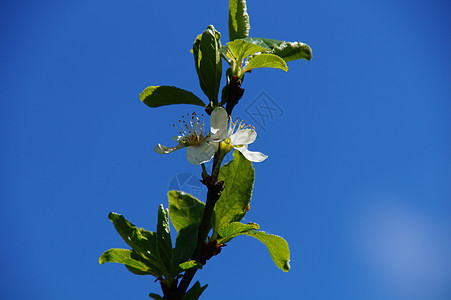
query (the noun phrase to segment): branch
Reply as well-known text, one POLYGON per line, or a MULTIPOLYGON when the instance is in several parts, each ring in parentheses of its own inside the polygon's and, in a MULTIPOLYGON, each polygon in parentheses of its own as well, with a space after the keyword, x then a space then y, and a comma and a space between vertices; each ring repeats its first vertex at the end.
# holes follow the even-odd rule
MULTIPOLYGON (((206 261, 213 255, 210 253, 205 253, 206 244, 206 240, 211 228, 211 220, 216 202, 218 201, 224 188, 224 182, 222 181, 218 182, 219 170, 223 159, 226 153, 225 153, 219 148, 214 157, 211 176, 206 173, 203 165, 202 182, 208 189, 206 203, 204 211, 198 233, 198 243, 192 259, 205 265, 206 261)), ((228 84, 224 87, 227 98, 226 110, 230 116, 234 107, 242 97, 244 93, 244 89, 241 86, 241 81, 238 77, 234 76, 229 79, 228 84)), ((176 298, 168 298, 168 300, 176 299, 177 300, 181 299, 186 292, 191 282, 197 271, 197 269, 193 269, 186 271, 176 291, 176 298)), ((217 248, 215 254, 220 253, 220 248, 217 248)))
MULTIPOLYGON (((204 211, 198 233, 198 243, 195 251, 192 257, 192 259, 204 264, 206 263, 205 254, 205 242, 211 227, 211 220, 215 204, 219 199, 224 188, 224 181, 217 182, 218 175, 213 172, 213 176, 203 173, 202 174, 202 183, 207 186, 208 190, 206 203, 204 211)), ((193 269, 185 272, 185 273, 177 289, 177 299, 180 299, 185 294, 187 289, 197 270, 193 269)), ((220 148, 216 154, 215 154, 213 162, 213 171, 215 167, 221 163, 224 156, 220 148)))

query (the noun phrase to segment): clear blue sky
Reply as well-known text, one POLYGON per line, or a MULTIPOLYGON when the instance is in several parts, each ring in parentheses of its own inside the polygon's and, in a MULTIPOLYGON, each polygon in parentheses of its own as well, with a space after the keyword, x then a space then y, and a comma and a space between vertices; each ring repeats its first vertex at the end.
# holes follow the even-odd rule
MULTIPOLYGON (((300 299, 451 300, 451 157, 450 153, 451 79, 450 5, 448 1, 346 1, 249 1, 251 36, 304 41, 313 48, 313 61, 291 61, 288 73, 270 69, 257 70, 244 79, 245 94, 234 114, 256 125, 260 138, 251 147, 270 156, 265 162, 256 165, 256 184, 250 211, 245 220, 259 223, 264 231, 284 236, 291 246, 292 270, 285 274, 274 266, 264 246, 252 238, 238 237, 196 277, 209 285, 202 299, 300 299), (251 120, 261 92, 281 109, 271 118, 251 120)), ((176 133, 171 125, 183 114, 201 110, 189 105, 152 110, 139 101, 138 95, 146 86, 172 84, 204 97, 199 87, 190 48, 197 34, 213 23, 227 42, 227 1, 2 1, 0 5, 0 95, 2 244, 1 249, 0 299, 147 299, 147 293, 160 291, 152 278, 133 275, 117 264, 98 265, 99 254, 110 248, 126 247, 106 217, 111 210, 123 214, 135 224, 153 231, 156 225, 157 205, 167 203, 168 184, 182 172, 199 176, 201 168, 188 165, 184 150, 163 157, 152 150, 156 143, 169 144, 176 133)))

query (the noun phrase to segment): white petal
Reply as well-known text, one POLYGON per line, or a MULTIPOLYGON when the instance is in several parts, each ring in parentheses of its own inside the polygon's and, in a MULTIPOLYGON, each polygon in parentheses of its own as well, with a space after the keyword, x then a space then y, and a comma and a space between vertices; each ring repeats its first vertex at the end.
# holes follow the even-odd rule
POLYGON ((175 136, 171 138, 173 140, 177 142, 180 142, 183 138, 183 136, 175 136))
POLYGON ((230 136, 231 132, 232 131, 226 128, 222 128, 224 129, 221 129, 211 136, 208 140, 214 142, 220 142, 226 139, 230 136))
POLYGON ((218 143, 213 143, 205 142, 199 145, 191 146, 190 145, 187 149, 187 158, 190 163, 196 165, 207 162, 213 157, 218 148, 218 143))
POLYGON ((250 144, 254 142, 257 136, 257 134, 255 130, 251 129, 242 129, 244 130, 239 130, 230 137, 231 139, 231 144, 234 145, 246 145, 250 144))
POLYGON ((183 148, 184 146, 181 144, 180 144, 175 147, 167 147, 160 144, 159 144, 155 146, 154 151, 155 151, 160 154, 167 154, 179 149, 183 148))
POLYGON ((222 129, 227 128, 228 122, 228 114, 225 109, 221 107, 216 107, 211 114, 210 122, 211 126, 211 132, 214 134, 218 131, 222 129))
POLYGON ((268 156, 265 155, 260 152, 254 151, 250 151, 247 149, 247 145, 243 145, 245 146, 234 148, 236 149, 242 153, 245 158, 252 162, 260 162, 265 160, 268 156))

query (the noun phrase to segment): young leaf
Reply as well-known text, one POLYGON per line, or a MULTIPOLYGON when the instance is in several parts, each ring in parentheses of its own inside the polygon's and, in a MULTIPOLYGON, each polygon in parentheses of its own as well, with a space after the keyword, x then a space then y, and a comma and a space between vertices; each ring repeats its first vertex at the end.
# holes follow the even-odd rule
POLYGON ((155 234, 152 232, 146 231, 142 229, 138 229, 136 226, 132 224, 126 219, 122 215, 111 212, 108 217, 113 224, 115 228, 122 238, 131 248, 144 257, 150 259, 154 265, 159 265, 159 259, 157 245, 157 240, 155 234))
POLYGON ((179 104, 187 104, 196 105, 204 107, 206 106, 202 100, 192 93, 183 89, 172 86, 148 86, 140 95, 140 100, 148 106, 153 108, 166 105, 179 104))
POLYGON ((247 208, 251 199, 255 175, 255 171, 251 162, 246 159, 238 150, 233 152, 234 159, 230 162, 221 167, 218 178, 219 181, 224 180, 225 182, 225 188, 214 208, 213 227, 213 239, 220 229, 232 222, 239 221, 244 217, 247 208))
POLYGON ((233 62, 232 59, 229 55, 228 50, 229 49, 227 45, 222 45, 221 48, 221 54, 222 58, 224 58, 230 66, 233 62))
POLYGON ((177 270, 176 274, 178 274, 190 269, 200 269, 202 268, 202 264, 193 260, 189 260, 191 261, 188 261, 181 263, 177 266, 177 270))
POLYGON ((287 62, 299 59, 302 59, 311 60, 312 56, 312 51, 310 47, 306 44, 299 42, 286 42, 277 47, 275 47, 272 52, 272 53, 281 57, 287 62))
POLYGON ((137 273, 131 271, 136 274, 139 272, 139 275, 152 275, 158 278, 162 274, 157 270, 152 268, 141 260, 143 259, 137 254, 131 250, 123 249, 109 249, 102 254, 99 259, 99 263, 103 264, 107 262, 124 264, 127 267, 131 267, 131 270, 137 270, 137 273))
POLYGON ((242 235, 251 230, 258 229, 259 229, 259 225, 255 223, 251 223, 245 224, 238 222, 233 222, 220 229, 219 231, 219 235, 221 238, 217 240, 218 244, 221 244, 226 243, 233 239, 235 237, 242 235))
POLYGON ((310 47, 306 44, 301 42, 289 42, 271 39, 261 38, 245 38, 242 40, 262 47, 267 49, 269 53, 275 54, 283 59, 287 62, 292 61, 298 59, 303 59, 310 60, 312 57, 312 51, 310 47))
POLYGON ((247 11, 246 0, 229 0, 229 16, 228 20, 229 32, 229 40, 232 41, 236 39, 245 38, 249 36, 250 25, 249 18, 247 11))
POLYGON ((164 300, 164 298, 157 294, 151 293, 150 292, 149 297, 155 300, 164 300))
POLYGON ((204 203, 189 194, 185 193, 181 191, 177 191, 173 190, 168 192, 169 206, 169 211, 171 222, 177 231, 192 224, 200 223, 201 221, 205 205, 204 203))
POLYGON ((255 53, 267 51, 267 48, 258 45, 242 40, 235 40, 228 43, 227 44, 229 48, 229 49, 235 58, 240 62, 246 57, 255 53))
POLYGON ((166 270, 165 275, 171 274, 172 268, 172 243, 170 234, 169 219, 169 213, 167 209, 165 209, 161 203, 158 210, 157 233, 157 239, 158 251, 160 258, 165 266, 166 270))
POLYGON ((280 69, 286 72, 288 68, 285 61, 280 57, 276 55, 272 54, 260 54, 250 58, 246 63, 245 67, 242 71, 243 75, 246 72, 256 68, 275 68, 280 69))
POLYGON ((197 244, 199 226, 199 222, 182 228, 178 233, 176 240, 176 244, 173 253, 173 260, 175 266, 190 259, 195 251, 197 244))
POLYGON ((219 90, 222 73, 221 46, 220 33, 210 24, 203 33, 197 37, 193 45, 192 51, 194 56, 196 70, 198 75, 199 81, 201 88, 210 101, 217 104, 219 90))
POLYGON ((243 234, 256 238, 264 244, 265 244, 274 262, 278 268, 285 272, 289 272, 290 266, 289 262, 290 260, 290 253, 289 249, 288 244, 282 237, 266 233, 266 232, 254 230, 251 230, 243 234))
POLYGON ((199 299, 199 298, 208 285, 206 285, 202 287, 201 286, 198 280, 196 282, 192 287, 192 288, 188 290, 186 294, 180 299, 183 300, 195 300, 199 299))

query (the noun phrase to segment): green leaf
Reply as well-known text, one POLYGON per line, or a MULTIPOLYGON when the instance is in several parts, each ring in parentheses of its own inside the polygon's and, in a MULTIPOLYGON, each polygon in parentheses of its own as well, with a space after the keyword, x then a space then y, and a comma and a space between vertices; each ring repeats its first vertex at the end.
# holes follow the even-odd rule
POLYGON ((122 238, 139 256, 147 261, 149 266, 150 264, 153 268, 159 275, 163 274, 164 267, 161 262, 158 252, 157 242, 157 238, 155 233, 139 228, 132 224, 126 219, 121 215, 111 212, 108 217, 113 224, 115 228, 122 238))
POLYGON ((206 285, 202 287, 201 286, 198 280, 196 282, 187 292, 181 299, 182 300, 195 300, 199 299, 199 298, 208 285, 206 285))
POLYGON ((229 49, 227 45, 222 45, 221 48, 221 54, 222 58, 224 58, 230 66, 233 62, 231 57, 230 57, 228 53, 228 49, 229 49))
POLYGON ((151 293, 150 292, 149 297, 155 300, 164 300, 164 298, 157 294, 151 293))
POLYGON ((301 42, 289 42, 271 39, 261 38, 245 38, 242 40, 268 49, 268 53, 275 54, 283 59, 287 62, 292 61, 298 59, 303 59, 310 60, 312 57, 312 51, 310 47, 306 44, 301 42))
POLYGON ((233 238, 237 236, 242 235, 251 230, 259 229, 259 225, 255 223, 251 223, 245 224, 238 222, 233 222, 220 229, 219 231, 219 235, 221 238, 217 240, 218 244, 221 244, 226 243, 233 239, 233 238))
POLYGON ((181 191, 177 191, 173 190, 168 192, 169 206, 169 210, 171 222, 177 231, 192 224, 196 224, 201 222, 205 204, 196 198, 189 194, 185 193, 181 191))
POLYGON ((189 194, 179 191, 168 191, 169 207, 169 211, 171 222, 178 232, 176 240, 176 244, 173 255, 174 265, 176 265, 189 259, 194 252, 197 245, 198 228, 201 221, 205 205, 204 203, 189 194))
POLYGON ((197 244, 199 225, 197 222, 196 224, 192 224, 188 226, 181 229, 177 235, 175 248, 173 253, 173 257, 174 265, 176 265, 182 262, 189 260, 192 256, 196 248, 197 244))
POLYGON ((289 272, 290 266, 289 262, 290 260, 290 253, 289 249, 288 244, 282 237, 266 233, 266 232, 254 230, 250 230, 244 234, 253 237, 265 244, 274 262, 278 268, 285 272, 289 272))
POLYGON ((210 101, 217 105, 219 88, 222 74, 221 45, 219 32, 215 30, 214 26, 209 25, 203 33, 197 37, 193 45, 192 51, 194 55, 195 65, 201 88, 210 101))
POLYGON ((125 242, 134 250, 143 256, 143 257, 151 259, 153 264, 158 265, 159 263, 159 259, 157 245, 157 241, 155 233, 147 231, 143 229, 139 228, 132 224, 126 219, 122 215, 111 212, 108 217, 113 224, 115 228, 125 242))
POLYGON ((213 226, 213 237, 214 239, 220 229, 232 222, 239 221, 244 217, 251 199, 255 175, 255 171, 251 162, 246 159, 238 150, 233 152, 234 159, 230 162, 221 167, 218 178, 219 181, 224 180, 225 182, 225 187, 220 198, 216 204, 214 209, 213 226))
POLYGON ((109 249, 102 254, 99 259, 99 263, 103 264, 107 262, 124 264, 127 267, 131 268, 129 270, 136 274, 141 275, 152 275, 156 277, 162 276, 157 270, 153 269, 148 265, 144 262, 143 262, 141 257, 135 252, 131 250, 123 249, 109 249), (132 270, 136 270, 136 273, 132 271, 132 270))
POLYGON ((148 86, 140 95, 140 100, 150 107, 157 107, 166 105, 179 104, 187 104, 196 105, 204 107, 206 106, 202 100, 192 93, 183 89, 172 86, 148 86))
MULTIPOLYGON (((124 266, 128 269, 127 270, 136 275, 152 275, 146 272, 144 272, 139 269, 132 267, 128 265, 126 265, 124 266)), ((159 276, 153 275, 158 278, 160 275, 161 277, 161 272, 159 276)))
POLYGON ((227 44, 229 48, 229 49, 235 58, 240 62, 246 57, 255 53, 259 52, 263 52, 267 50, 267 48, 242 40, 236 40, 232 41, 227 44))
POLYGON ((272 53, 281 57, 287 62, 299 59, 302 59, 311 60, 312 56, 312 50, 307 44, 299 42, 286 42, 279 46, 280 47, 275 47, 272 52, 272 53))
POLYGON ((245 38, 249 37, 250 24, 249 20, 249 16, 247 12, 246 1, 244 0, 229 0, 229 16, 228 20, 229 32, 229 40, 232 41, 236 39, 245 38))
POLYGON ((167 275, 166 278, 170 277, 169 274, 172 274, 172 243, 170 233, 169 218, 169 214, 168 209, 164 209, 163 205, 161 204, 158 210, 157 233, 157 239, 158 251, 160 258, 166 269, 165 275, 167 275))
POLYGON ((202 268, 202 264, 193 260, 192 260, 181 263, 177 267, 177 271, 175 275, 176 275, 190 269, 200 269, 202 268))
POLYGON ((276 55, 272 54, 259 54, 259 55, 251 57, 246 63, 245 67, 242 71, 243 73, 251 70, 257 68, 275 68, 280 69, 286 72, 288 68, 285 61, 280 57, 276 55))

